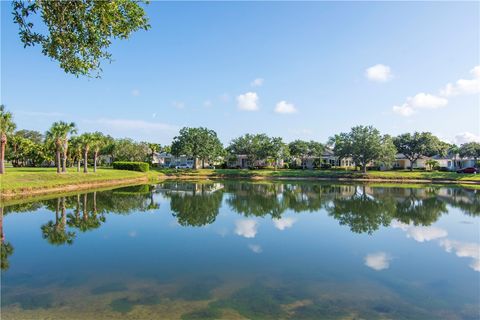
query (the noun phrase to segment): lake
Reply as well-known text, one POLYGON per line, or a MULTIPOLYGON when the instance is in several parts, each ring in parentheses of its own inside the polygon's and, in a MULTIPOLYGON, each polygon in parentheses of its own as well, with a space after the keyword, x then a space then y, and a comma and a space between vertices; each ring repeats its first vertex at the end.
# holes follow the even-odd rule
POLYGON ((116 319, 120 318, 149 319, 480 319, 480 190, 442 186, 341 184, 336 182, 251 182, 237 181, 167 182, 156 185, 144 185, 70 195, 3 207, 2 224, 4 235, 2 242, 2 319, 116 319))

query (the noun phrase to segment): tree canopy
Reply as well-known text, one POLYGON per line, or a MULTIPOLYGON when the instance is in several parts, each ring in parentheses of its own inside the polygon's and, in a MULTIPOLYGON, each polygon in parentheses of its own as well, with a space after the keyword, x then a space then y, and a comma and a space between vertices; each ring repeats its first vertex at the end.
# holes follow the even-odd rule
POLYGON ((76 76, 82 75, 99 77, 101 70, 101 62, 105 60, 111 62, 111 54, 108 49, 114 39, 128 39, 132 33, 142 29, 147 30, 150 26, 144 10, 141 4, 147 1, 135 0, 121 0, 101 1, 91 0, 57 1, 38 0, 34 1, 16 0, 12 2, 14 21, 18 26, 20 39, 24 47, 37 45, 41 46, 43 54, 54 60, 58 61, 61 69, 76 76), (39 27, 34 17, 38 15, 43 24, 39 27))
POLYGON ((395 137, 393 141, 397 150, 405 156, 410 162, 410 170, 413 170, 413 166, 416 161, 420 158, 424 156, 431 156, 438 152, 441 146, 439 139, 429 132, 415 132, 414 134, 406 133, 395 137))
POLYGON ((203 127, 195 128, 184 127, 180 131, 178 136, 174 137, 171 149, 172 154, 176 156, 187 155, 192 157, 195 159, 194 163, 194 167, 197 168, 197 158, 203 161, 208 160, 214 160, 223 154, 223 146, 217 136, 216 132, 212 130, 203 127))
POLYGON ((361 167, 363 172, 366 173, 367 164, 368 165, 373 162, 384 163, 393 162, 396 153, 396 149, 390 136, 386 135, 382 136, 378 130, 371 126, 357 126, 352 128, 350 132, 346 133, 341 133, 330 138, 330 143, 334 146, 333 148, 335 155, 341 158, 351 157, 355 164, 361 167))

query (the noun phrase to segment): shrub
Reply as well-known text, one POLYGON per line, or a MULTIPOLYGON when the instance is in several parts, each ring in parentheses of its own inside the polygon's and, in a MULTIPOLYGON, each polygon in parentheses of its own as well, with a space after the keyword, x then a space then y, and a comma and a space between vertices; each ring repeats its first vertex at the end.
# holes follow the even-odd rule
POLYGON ((284 163, 283 168, 285 169, 289 169, 289 164, 288 163, 284 163))
POLYGON ((323 163, 320 168, 323 169, 331 169, 332 167, 333 166, 329 163, 323 163))
POLYGON ((149 171, 149 164, 144 162, 113 162, 113 167, 114 169, 136 171, 145 172, 149 171))

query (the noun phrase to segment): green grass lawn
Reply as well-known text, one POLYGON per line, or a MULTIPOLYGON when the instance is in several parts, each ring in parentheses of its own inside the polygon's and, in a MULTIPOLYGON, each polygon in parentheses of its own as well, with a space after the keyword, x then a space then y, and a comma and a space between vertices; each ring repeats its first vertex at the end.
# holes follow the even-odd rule
POLYGON ((347 178, 388 179, 395 179, 406 180, 410 179, 439 180, 472 181, 476 181, 480 182, 480 175, 466 174, 458 174, 454 172, 405 171, 370 171, 365 175, 358 171, 342 170, 294 170, 290 169, 272 170, 225 169, 200 169, 196 170, 186 169, 181 170, 169 169, 158 169, 158 171, 168 176, 205 177, 239 177, 252 178, 257 177, 262 178, 289 177, 294 178, 298 177, 307 178, 311 177, 336 178, 347 178))
POLYGON ((17 192, 38 189, 44 189, 62 186, 93 183, 127 179, 141 179, 146 177, 150 180, 157 178, 161 173, 153 171, 146 173, 131 171, 117 170, 106 168, 99 168, 96 173, 90 172, 86 174, 76 172, 76 168, 69 168, 67 173, 61 174, 57 174, 55 168, 6 168, 6 173, 0 177, 0 189, 2 193, 7 192, 17 192))

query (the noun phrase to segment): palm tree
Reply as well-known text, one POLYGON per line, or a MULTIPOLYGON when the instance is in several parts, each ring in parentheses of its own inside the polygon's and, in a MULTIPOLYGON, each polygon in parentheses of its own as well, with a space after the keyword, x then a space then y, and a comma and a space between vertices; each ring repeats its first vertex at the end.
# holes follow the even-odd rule
POLYGON ((15 130, 16 126, 13 122, 13 117, 11 112, 6 111, 4 105, 0 105, 0 174, 4 174, 5 170, 4 164, 5 152, 5 147, 7 143, 7 136, 11 134, 15 130))
POLYGON ((106 137, 100 132, 94 132, 92 135, 91 133, 93 151, 94 155, 94 170, 92 171, 96 172, 98 155, 100 151, 100 149, 104 147, 106 143, 106 137))
POLYGON ((94 141, 93 137, 91 133, 85 133, 81 135, 81 139, 83 148, 84 158, 84 173, 88 173, 88 154, 92 145, 94 141))
POLYGON ((71 143, 74 155, 74 157, 76 160, 77 168, 77 172, 80 172, 81 161, 82 157, 83 145, 82 137, 80 136, 76 136, 71 139, 71 143))
POLYGON ((68 147, 68 135, 76 133, 76 126, 74 122, 68 123, 61 121, 57 122, 54 122, 49 130, 46 135, 47 139, 53 142, 55 146, 56 155, 56 159, 57 173, 66 172, 66 166, 68 147), (63 161, 61 161, 61 156, 63 156, 63 161), (61 168, 60 163, 62 163, 61 168))

